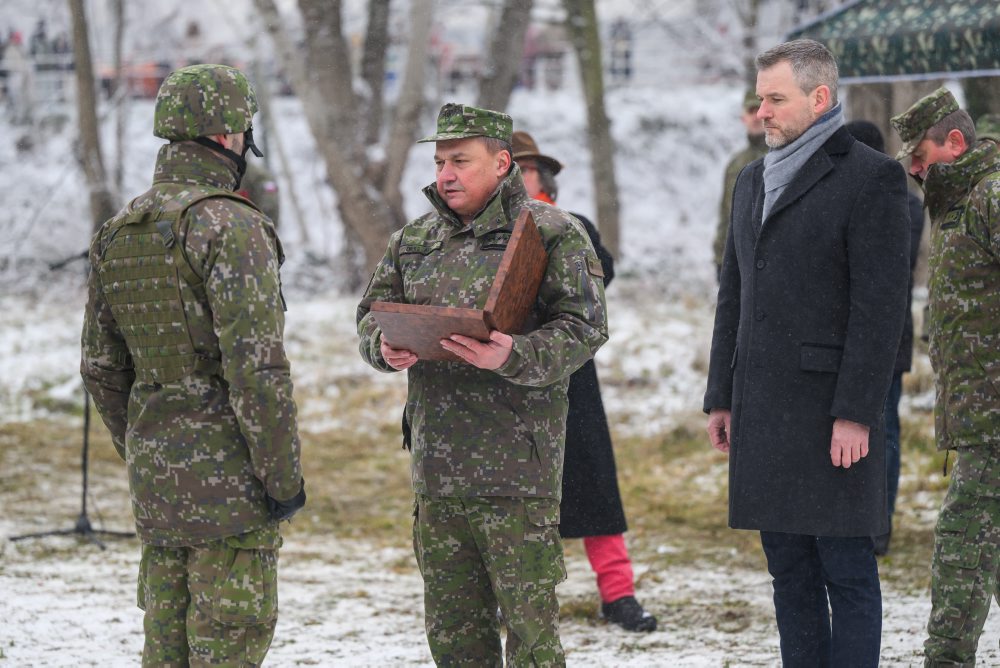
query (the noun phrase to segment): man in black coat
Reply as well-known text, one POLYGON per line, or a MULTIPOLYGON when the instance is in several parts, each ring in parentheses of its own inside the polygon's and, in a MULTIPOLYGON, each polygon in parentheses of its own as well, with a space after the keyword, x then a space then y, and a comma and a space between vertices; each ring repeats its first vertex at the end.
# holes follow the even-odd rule
POLYGON ((775 47, 757 56, 757 89, 770 153, 746 167, 737 180, 721 276, 704 408, 710 415, 707 428, 714 447, 730 454, 730 527, 758 530, 773 581, 775 610, 784 666, 877 666, 880 647, 881 597, 872 536, 887 531, 886 475, 882 415, 903 323, 908 279, 908 223, 905 176, 899 164, 855 141, 843 126, 842 108, 837 101, 837 65, 827 49, 813 40, 796 40, 775 47))

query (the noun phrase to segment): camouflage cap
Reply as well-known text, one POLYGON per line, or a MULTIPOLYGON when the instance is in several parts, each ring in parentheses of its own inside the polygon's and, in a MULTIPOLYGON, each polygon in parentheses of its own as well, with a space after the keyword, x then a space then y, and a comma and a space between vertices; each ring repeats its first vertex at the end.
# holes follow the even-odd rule
POLYGON ((441 107, 438 117, 436 134, 418 140, 418 143, 440 141, 473 137, 485 137, 497 139, 510 143, 512 135, 512 118, 505 113, 454 103, 447 103, 441 107))
POLYGON ((761 102, 754 89, 748 89, 745 94, 743 99, 742 108, 744 111, 748 111, 752 109, 759 109, 761 105, 761 102))
POLYGON ((920 99, 904 112, 895 116, 890 119, 891 125, 895 128, 903 142, 903 146, 896 156, 896 160, 901 160, 911 154, 923 139, 926 131, 950 114, 960 109, 952 93, 942 86, 930 94, 920 99))
POLYGON ((255 93, 250 83, 242 72, 230 66, 211 64, 199 64, 178 69, 166 77, 157 94, 154 115, 154 135, 172 141, 184 140, 219 134, 234 134, 246 131, 252 124, 252 119, 258 108, 255 93))

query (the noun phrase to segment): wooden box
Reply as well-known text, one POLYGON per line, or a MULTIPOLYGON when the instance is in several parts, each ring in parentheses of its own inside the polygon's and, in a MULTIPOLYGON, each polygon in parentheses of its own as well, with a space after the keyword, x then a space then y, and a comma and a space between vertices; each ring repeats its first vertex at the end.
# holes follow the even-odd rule
POLYGON ((495 329, 508 334, 520 334, 534 303, 547 266, 547 254, 531 213, 526 209, 522 209, 502 258, 483 310, 462 308, 375 301, 371 305, 371 312, 382 331, 383 340, 393 348, 411 350, 422 360, 461 361, 458 357, 447 351, 440 344, 440 340, 452 334, 461 334, 487 342, 491 330, 495 329))

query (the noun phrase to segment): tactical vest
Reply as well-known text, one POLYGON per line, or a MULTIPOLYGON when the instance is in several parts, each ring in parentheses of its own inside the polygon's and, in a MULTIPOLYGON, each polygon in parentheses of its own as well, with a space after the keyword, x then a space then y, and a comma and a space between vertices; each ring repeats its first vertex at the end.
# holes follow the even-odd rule
POLYGON ((192 267, 183 248, 186 231, 185 217, 191 206, 207 199, 221 197, 236 200, 258 210, 250 201, 230 191, 205 187, 174 210, 167 211, 162 207, 153 210, 128 212, 109 226, 102 239, 101 258, 97 269, 105 296, 130 353, 138 381, 164 383, 177 381, 196 371, 211 375, 219 373, 221 363, 218 358, 197 353, 188 326, 183 304, 182 285, 187 285, 194 293, 198 301, 207 306, 204 278, 192 267))

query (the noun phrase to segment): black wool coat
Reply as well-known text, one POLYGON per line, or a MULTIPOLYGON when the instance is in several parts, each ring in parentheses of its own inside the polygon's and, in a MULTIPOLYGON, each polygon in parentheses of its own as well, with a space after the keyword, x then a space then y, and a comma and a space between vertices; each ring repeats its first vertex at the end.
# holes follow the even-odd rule
MULTIPOLYGON (((609 428, 601 397, 596 367, 592 359, 571 375, 568 391, 569 402, 562 488, 560 535, 565 538, 620 534, 628 530, 617 482, 616 468, 609 428)), ((612 255, 601 245, 598 231, 590 221, 578 214, 572 214, 583 223, 602 264, 605 286, 609 285, 614 273, 612 255)))
POLYGON ((870 536, 887 532, 886 473, 882 414, 902 331, 909 275, 909 220, 904 170, 896 161, 859 143, 842 127, 811 156, 776 202, 763 225, 763 159, 746 166, 737 180, 720 283, 704 409, 732 409, 729 478, 729 525, 734 528, 828 536, 870 536), (830 452, 833 419, 842 418, 870 426, 869 455, 847 469, 832 466, 830 452))

